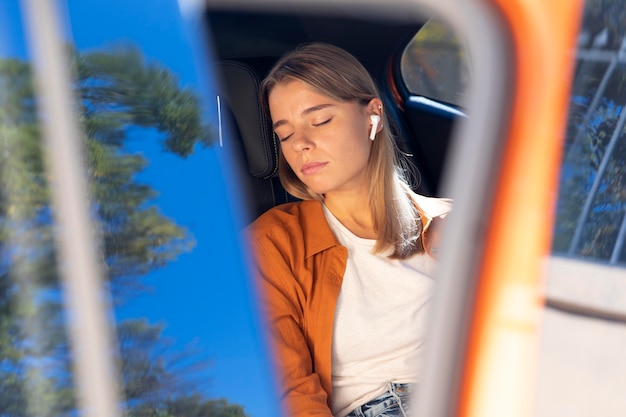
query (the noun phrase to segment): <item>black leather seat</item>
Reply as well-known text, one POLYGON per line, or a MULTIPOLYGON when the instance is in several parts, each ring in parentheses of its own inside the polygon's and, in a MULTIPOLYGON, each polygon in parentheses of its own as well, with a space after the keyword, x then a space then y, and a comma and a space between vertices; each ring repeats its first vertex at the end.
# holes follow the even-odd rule
POLYGON ((218 82, 216 86, 220 108, 222 124, 226 126, 223 130, 223 145, 233 166, 232 172, 236 175, 245 206, 244 213, 247 221, 251 221, 273 206, 295 200, 284 189, 280 183, 277 172, 279 145, 271 127, 271 121, 262 111, 259 93, 261 79, 252 67, 244 63, 236 61, 221 61, 213 64, 213 70, 218 82))

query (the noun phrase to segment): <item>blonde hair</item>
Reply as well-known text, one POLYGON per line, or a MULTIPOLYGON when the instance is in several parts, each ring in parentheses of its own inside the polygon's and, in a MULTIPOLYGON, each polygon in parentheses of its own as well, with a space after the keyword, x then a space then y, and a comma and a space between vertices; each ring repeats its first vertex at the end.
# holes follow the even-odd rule
MULTIPOLYGON (((406 258, 423 250, 420 237, 422 230, 421 216, 415 204, 409 195, 409 188, 406 181, 407 162, 399 151, 390 129, 390 121, 384 112, 382 121, 383 129, 377 134, 373 143, 368 163, 369 195, 375 231, 377 235, 374 253, 390 252, 390 258, 406 258)), ((302 81, 320 93, 336 101, 359 103, 366 106, 372 99, 380 96, 377 86, 368 72, 356 58, 344 50, 329 44, 313 43, 302 45, 282 57, 274 66, 261 84, 261 98, 264 109, 269 114, 268 95, 276 85, 295 80, 302 81)), ((280 153, 279 158, 279 177, 286 190, 297 198, 323 201, 323 196, 311 191, 296 175, 280 153)))

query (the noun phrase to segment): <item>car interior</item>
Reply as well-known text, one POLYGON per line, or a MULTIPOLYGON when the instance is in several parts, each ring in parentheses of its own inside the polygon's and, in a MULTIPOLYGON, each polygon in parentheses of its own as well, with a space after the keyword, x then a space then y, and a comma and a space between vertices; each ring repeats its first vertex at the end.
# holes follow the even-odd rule
POLYGON ((259 84, 276 60, 282 55, 302 43, 323 42, 336 45, 355 55, 369 71, 378 84, 386 110, 396 125, 392 126, 401 151, 407 154, 415 171, 414 190, 424 195, 439 196, 442 173, 453 126, 461 113, 452 106, 425 98, 417 97, 408 90, 400 72, 400 63, 403 51, 427 21, 428 17, 410 18, 379 14, 363 14, 358 7, 344 5, 316 10, 289 8, 277 10, 264 10, 220 5, 206 6, 203 17, 213 60, 212 67, 218 81, 216 86, 221 118, 231 134, 225 140, 224 147, 230 147, 234 154, 235 173, 241 182, 242 194, 248 196, 246 219, 250 222, 272 206, 293 200, 280 185, 277 172, 278 142, 272 131, 270 119, 262 112, 259 97, 259 84))

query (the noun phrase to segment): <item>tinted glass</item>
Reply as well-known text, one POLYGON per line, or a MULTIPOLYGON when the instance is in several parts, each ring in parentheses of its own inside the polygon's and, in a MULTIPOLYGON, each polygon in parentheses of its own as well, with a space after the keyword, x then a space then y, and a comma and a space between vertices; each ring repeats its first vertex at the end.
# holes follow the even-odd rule
POLYGON ((626 140, 624 133, 626 94, 626 59, 619 55, 622 39, 607 30, 597 33, 585 26, 581 39, 571 100, 564 160, 562 171, 554 248, 554 252, 614 264, 626 261, 623 242, 626 229, 622 227, 623 207, 626 200, 624 193, 626 174, 626 140))
POLYGON ((401 73, 407 89, 413 94, 426 97, 450 104, 459 105, 463 103, 466 91, 471 75, 467 50, 457 36, 447 24, 431 20, 423 26, 408 45, 402 56, 401 63, 401 73))
POLYGON ((274 415, 274 404, 253 304, 239 244, 238 208, 229 200, 229 185, 222 170, 223 156, 219 147, 216 99, 208 95, 212 75, 205 68, 198 74, 191 41, 175 0, 162 0, 154 2, 68 1, 68 8, 76 51, 78 82, 83 102, 83 120, 87 136, 92 190, 98 209, 99 227, 103 241, 103 258, 113 295, 123 374, 123 392, 127 407, 136 415, 204 415, 253 416, 274 415))
POLYGON ((65 318, 54 238, 55 232, 50 203, 50 191, 44 164, 41 128, 38 122, 33 72, 27 50, 18 2, 5 2, 0 9, 0 416, 71 416, 76 405, 73 386, 72 357, 64 324, 65 318))
POLYGON ((576 58, 557 204, 552 256, 548 263, 548 274, 545 288, 547 307, 543 314, 538 392, 537 416, 563 415, 576 416, 594 415, 613 416, 622 415, 626 409, 626 401, 621 394, 626 388, 626 365, 622 358, 626 345, 626 253, 624 245, 626 236, 625 195, 626 185, 626 59, 624 55, 626 24, 624 17, 626 2, 622 0, 602 1, 588 0, 585 5, 576 58))
MULTIPOLYGON (((69 0, 61 5, 73 75, 72 83, 84 149, 90 201, 86 203, 95 224, 94 236, 112 305, 118 351, 120 384, 126 415, 135 416, 265 416, 276 415, 270 372, 245 269, 245 254, 241 251, 238 208, 222 168, 228 164, 219 146, 215 97, 210 97, 211 75, 196 58, 176 1, 130 2, 69 0)), ((9 7, 0 10, 0 191, 0 415, 39 416, 80 415, 72 385, 72 360, 65 334, 64 312, 53 238, 54 227, 35 107, 36 100, 18 12, 9 7)))

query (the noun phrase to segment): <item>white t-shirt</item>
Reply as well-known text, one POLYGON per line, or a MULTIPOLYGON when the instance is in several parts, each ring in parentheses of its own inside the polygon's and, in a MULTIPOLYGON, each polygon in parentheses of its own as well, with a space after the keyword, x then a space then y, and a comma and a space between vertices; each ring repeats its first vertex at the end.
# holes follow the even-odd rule
POLYGON ((348 259, 342 285, 337 304, 333 332, 332 357, 332 412, 337 417, 343 417, 356 407, 366 403, 384 393, 389 382, 404 383, 416 383, 419 377, 418 368, 423 348, 423 336, 427 310, 433 287, 433 277, 436 261, 426 254, 419 254, 404 260, 393 260, 382 254, 372 255, 375 240, 359 238, 339 222, 325 206, 325 214, 330 226, 340 243, 348 249, 348 259))

